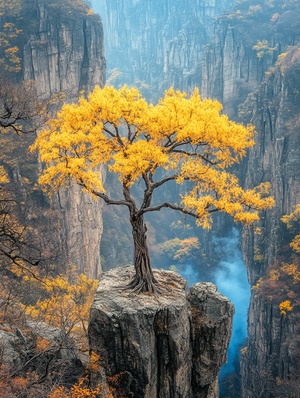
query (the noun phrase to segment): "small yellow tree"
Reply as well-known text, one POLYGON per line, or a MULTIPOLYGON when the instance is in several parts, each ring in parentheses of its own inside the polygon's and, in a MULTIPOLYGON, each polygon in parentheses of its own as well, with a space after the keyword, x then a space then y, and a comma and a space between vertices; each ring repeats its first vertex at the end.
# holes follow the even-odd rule
POLYGON ((0 0, 0 61, 1 71, 15 72, 19 72, 21 69, 21 60, 19 56, 19 49, 16 44, 16 40, 22 32, 18 27, 16 23, 21 16, 22 4, 22 0, 14 0, 8 1, 4 0, 0 0))
POLYGON ((26 312, 31 318, 45 323, 58 328, 63 331, 65 336, 72 337, 81 351, 88 351, 88 323, 89 311, 93 301, 96 288, 98 281, 89 279, 83 274, 77 276, 76 269, 71 267, 65 276, 60 276, 52 277, 48 276, 42 277, 33 277, 28 273, 24 277, 24 282, 27 282, 32 289, 35 285, 40 290, 41 296, 33 306, 26 306, 26 312))
POLYGON ((64 105, 56 118, 50 121, 48 128, 41 132, 32 148, 39 150, 41 160, 46 166, 40 179, 41 184, 49 184, 56 190, 73 179, 89 193, 104 200, 109 205, 122 205, 128 208, 134 243, 134 262, 136 275, 128 287, 137 292, 144 291, 157 292, 157 284, 152 274, 146 239, 146 227, 143 216, 147 213, 167 208, 195 217, 198 226, 210 228, 212 220, 211 213, 218 211, 228 213, 235 221, 250 223, 259 219, 258 211, 272 207, 275 202, 268 195, 268 184, 265 183, 251 190, 243 190, 236 176, 227 170, 244 156, 247 148, 254 146, 254 129, 230 121, 227 116, 221 113, 222 107, 219 102, 208 99, 201 100, 197 89, 189 98, 183 93, 169 89, 157 105, 148 104, 141 96, 137 89, 125 87, 118 90, 112 87, 96 88, 87 98, 81 97, 78 103, 64 105), (121 197, 111 197, 106 193, 99 170, 99 165, 108 163, 108 171, 118 175, 121 186, 121 197), (169 201, 158 202, 153 197, 155 192, 171 183, 186 184, 188 192, 181 196, 181 203, 177 203, 171 196, 169 201), (134 196, 132 188, 138 182, 143 182, 144 190, 140 198, 134 196))

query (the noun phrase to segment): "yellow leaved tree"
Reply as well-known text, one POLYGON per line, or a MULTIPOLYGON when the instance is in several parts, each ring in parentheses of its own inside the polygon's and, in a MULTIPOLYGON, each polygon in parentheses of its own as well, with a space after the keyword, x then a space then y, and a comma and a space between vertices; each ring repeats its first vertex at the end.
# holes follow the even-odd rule
POLYGON ((4 0, 0 0, 0 60, 1 72, 5 71, 12 72, 19 72, 21 69, 21 60, 17 43, 18 38, 22 32, 22 30, 18 28, 18 20, 21 18, 22 2, 21 0, 12 0, 8 1, 4 0))
POLYGON ((254 146, 254 128, 250 126, 245 127, 230 120, 223 113, 221 103, 208 99, 201 100, 198 90, 194 91, 190 97, 183 93, 169 89, 156 105, 148 104, 136 88, 124 87, 118 90, 109 86, 102 89, 98 86, 86 97, 81 97, 77 103, 64 105, 55 118, 50 121, 47 129, 41 132, 32 148, 39 150, 40 158, 45 167, 39 183, 47 184, 56 189, 74 180, 93 196, 100 198, 109 205, 124 206, 128 208, 134 243, 134 255, 135 277, 128 286, 136 292, 147 291, 157 293, 159 289, 151 268, 146 236, 145 214, 167 208, 192 216, 200 227, 210 228, 212 220, 211 213, 218 211, 227 213, 237 221, 249 224, 259 219, 258 211, 272 207, 275 202, 268 195, 268 184, 264 183, 250 190, 242 189, 236 176, 228 170, 234 163, 238 163, 245 154, 247 148, 254 146), (120 196, 114 197, 108 195, 103 184, 99 166, 107 163, 109 172, 117 174, 121 185, 120 196), (166 201, 158 202, 156 192, 167 188, 170 183, 185 184, 187 189, 179 204, 171 197, 166 201), (144 190, 139 198, 134 195, 133 185, 143 182, 144 190))

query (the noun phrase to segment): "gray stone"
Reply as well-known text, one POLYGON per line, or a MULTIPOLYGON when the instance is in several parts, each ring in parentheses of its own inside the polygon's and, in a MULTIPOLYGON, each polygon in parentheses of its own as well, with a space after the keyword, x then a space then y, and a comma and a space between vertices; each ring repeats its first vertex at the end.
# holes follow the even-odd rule
POLYGON ((0 333, 0 346, 1 364, 12 368, 16 367, 16 368, 20 366, 21 362, 19 354, 16 348, 16 347, 20 342, 17 336, 8 329, 4 328, 1 324, 0 333))
POLYGON ((202 397, 206 396, 211 397, 217 396, 215 392, 218 381, 218 373, 220 368, 227 361, 227 350, 231 335, 231 328, 234 311, 232 303, 218 292, 216 286, 211 283, 198 283, 191 287, 187 298, 191 305, 192 339, 193 365, 193 397, 202 397), (203 391, 209 392, 209 395, 203 395, 203 391))
POLYGON ((135 1, 129 0, 104 0, 101 5, 95 0, 95 8, 102 15, 105 35, 105 46, 108 66, 108 70, 116 67, 122 74, 117 83, 138 84, 152 100, 156 100, 163 92, 171 86, 189 93, 194 87, 199 87, 201 83, 201 67, 203 47, 208 43, 216 17, 233 5, 233 0, 224 0, 220 1, 212 0, 163 0, 157 1, 139 0, 135 1))
POLYGON ((123 389, 127 395, 137 398, 174 397, 182 398, 218 396, 216 392, 217 376, 221 366, 226 360, 226 351, 230 340, 233 306, 229 300, 217 293, 214 284, 200 284, 194 286, 187 299, 185 288, 185 281, 176 273, 169 271, 154 271, 156 278, 164 289, 163 293, 158 297, 148 294, 135 295, 123 289, 133 276, 133 267, 126 267, 112 270, 102 275, 91 311, 89 330, 90 349, 100 356, 102 365, 109 377, 118 375, 125 377, 123 389))
MULTIPOLYGON (((36 83, 37 94, 40 99, 48 99, 55 95, 64 94, 68 102, 76 101, 81 90, 91 91, 96 85, 104 86, 106 72, 104 52, 102 24, 99 16, 76 12, 76 15, 70 15, 65 7, 61 6, 59 10, 46 0, 37 0, 28 6, 34 19, 30 21, 30 34, 24 40, 23 49, 23 74, 24 80, 32 80, 36 83)), ((100 243, 103 229, 102 220, 102 203, 94 200, 77 186, 72 185, 68 190, 61 189, 57 195, 53 195, 52 206, 57 212, 48 223, 53 223, 53 230, 57 231, 58 237, 52 236, 50 240, 56 239, 52 246, 56 247, 59 240, 61 246, 60 251, 65 254, 63 260, 65 264, 71 263, 77 266, 81 272, 92 278, 97 278, 101 272, 100 243)), ((49 241, 49 237, 45 237, 45 241, 49 241)))
MULTIPOLYGON (((234 27, 227 19, 218 21, 213 42, 207 48, 203 70, 202 91, 205 96, 218 98, 223 104, 226 112, 232 117, 238 118, 238 107, 242 110, 239 115, 246 122, 252 121, 258 133, 255 138, 256 143, 240 170, 240 176, 245 187, 251 188, 265 181, 271 182, 271 192, 276 202, 276 208, 262 214, 260 224, 261 234, 255 234, 253 229, 244 228, 242 236, 242 248, 250 284, 255 285, 260 277, 264 277, 269 266, 276 264, 283 253, 281 253, 284 231, 281 217, 293 211, 300 198, 300 183, 299 114, 300 110, 299 63, 296 54, 296 48, 287 48, 295 38, 287 35, 280 38, 276 37, 269 38, 270 43, 276 42, 281 52, 287 51, 286 68, 276 65, 267 70, 276 59, 271 57, 261 63, 245 38, 248 34, 240 27, 234 27)), ((280 313, 278 306, 266 298, 260 297, 253 290, 249 309, 248 330, 249 338, 241 359, 241 381, 243 398, 248 398, 256 396, 271 397, 276 386, 276 377, 288 381, 292 374, 298 373, 295 369, 297 362, 294 349, 297 318, 292 316, 284 318, 280 313)))

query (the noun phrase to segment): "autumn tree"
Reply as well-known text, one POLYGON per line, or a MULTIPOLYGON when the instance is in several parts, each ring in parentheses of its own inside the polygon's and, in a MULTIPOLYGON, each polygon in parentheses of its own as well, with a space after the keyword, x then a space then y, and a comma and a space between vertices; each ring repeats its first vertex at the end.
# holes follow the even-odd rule
MULTIPOLYGON (((300 220, 300 204, 297 204, 291 213, 282 217, 281 220, 286 226, 286 232, 291 237, 291 241, 289 242, 290 252, 285 246, 284 261, 278 261, 274 264, 271 264, 268 268, 265 276, 260 278, 252 289, 259 295, 267 298, 278 305, 281 314, 285 316, 288 314, 298 314, 300 303, 300 236, 299 232, 300 220)), ((295 336, 299 335, 300 329, 300 323, 295 331, 295 336)))
MULTIPOLYGON (((12 170, 16 167, 16 163, 20 163, 20 159, 27 163, 28 168, 30 163, 26 154, 25 145, 29 145, 25 140, 30 140, 29 142, 33 143, 33 132, 42 124, 45 119, 46 111, 46 102, 38 100, 34 84, 30 82, 18 83, 14 82, 10 79, 8 74, 0 74, 0 148, 1 152, 0 165, 0 272, 12 264, 27 268, 42 263, 42 254, 38 242, 37 235, 29 225, 25 227, 20 219, 22 211, 22 203, 10 178, 9 173, 13 174, 12 170)), ((25 190, 25 178, 22 182, 22 189, 25 190)))
POLYGON ((19 54, 19 49, 17 45, 17 40, 20 35, 23 31, 18 27, 18 23, 21 18, 22 4, 22 0, 14 0, 8 1, 4 0, 0 0, 0 63, 1 69, 10 72, 19 72, 21 69, 21 60, 19 54))
POLYGON ((146 228, 144 217, 148 213, 167 208, 195 218, 197 225, 207 228, 211 227, 213 213, 219 211, 229 214, 235 221, 249 224, 259 219, 258 211, 273 206, 273 199, 268 196, 268 184, 264 183, 250 190, 245 190, 240 186, 237 177, 229 170, 232 165, 239 162, 249 148, 254 145, 254 129, 250 126, 245 127, 230 120, 222 112, 222 107, 219 102, 208 99, 202 100, 197 89, 190 97, 183 93, 169 89, 157 105, 149 104, 141 96, 137 89, 125 87, 118 90, 112 87, 96 88, 86 98, 82 96, 76 104, 65 104, 45 130, 40 133, 32 149, 38 149, 41 161, 46 165, 39 183, 51 185, 52 189, 56 190, 73 180, 94 197, 100 198, 108 205, 124 206, 128 208, 134 244, 134 256, 135 276, 128 286, 136 292, 158 292, 159 288, 152 272, 146 238, 146 228), (107 194, 101 176, 101 164, 108 164, 108 172, 118 174, 121 194, 115 197, 107 194), (167 186, 171 183, 182 184, 186 192, 181 195, 180 202, 171 197, 167 201, 159 202, 156 192, 160 190, 167 192, 167 186), (145 188, 139 198, 136 193, 141 191, 132 189, 139 184, 145 188))

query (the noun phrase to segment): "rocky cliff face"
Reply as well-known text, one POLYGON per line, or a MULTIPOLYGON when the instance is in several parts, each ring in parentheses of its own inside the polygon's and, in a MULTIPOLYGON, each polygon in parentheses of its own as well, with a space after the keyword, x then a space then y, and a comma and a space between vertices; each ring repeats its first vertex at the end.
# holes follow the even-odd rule
POLYGON ((215 32, 213 38, 213 43, 206 47, 204 52, 202 73, 201 86, 202 95, 205 97, 217 98, 223 105, 225 111, 230 117, 237 116, 238 106, 248 94, 254 90, 263 77, 264 72, 259 63, 259 61, 253 50, 244 43, 244 37, 238 29, 234 29, 228 21, 221 19, 215 28, 215 32))
MULTIPOLYGON (((285 240, 283 225, 280 219, 285 214, 290 214, 300 200, 300 151, 299 144, 300 134, 299 123, 300 101, 299 93, 300 59, 297 54, 298 50, 294 48, 289 51, 286 56, 265 79, 253 99, 253 120, 259 132, 255 149, 251 152, 247 166, 247 183, 256 183, 262 180, 271 181, 271 188, 277 204, 273 211, 266 214, 261 223, 262 235, 255 235, 251 232, 245 234, 244 249, 251 284, 255 284, 259 277, 265 276, 266 269, 281 260, 289 262, 289 258, 283 257, 282 248, 285 240), (262 253, 262 257, 258 259, 256 253, 262 253)), ((249 338, 248 349, 243 360, 243 383, 248 391, 244 396, 249 398, 249 388, 256 383, 258 369, 263 370, 268 363, 273 378, 264 396, 268 397, 274 388, 274 378, 278 377, 286 381, 294 375, 297 358, 293 338, 296 331, 295 325, 297 321, 292 317, 285 317, 279 313, 278 306, 261 297, 254 294, 251 301, 249 316, 249 338)))
MULTIPOLYGON (((23 39, 23 75, 25 80, 35 80, 39 98, 46 99, 61 93, 65 94, 68 101, 75 101, 82 89, 90 90, 97 84, 103 86, 105 79, 105 65, 102 24, 98 16, 89 15, 87 9, 74 7, 59 1, 37 0, 29 3, 25 2, 25 9, 30 22, 30 28, 28 34, 23 39)), ((60 241, 66 248, 66 255, 65 262, 72 263, 79 267, 80 272, 84 272, 90 277, 98 277, 101 270, 100 253, 100 243, 102 232, 102 209, 101 204, 84 195, 78 187, 73 187, 67 191, 61 191, 58 196, 54 198, 54 205, 61 215, 60 220, 60 241)))
POLYGON ((37 0, 32 3, 30 12, 34 19, 30 33, 24 46, 23 55, 23 69, 24 79, 36 80, 39 96, 48 98, 53 94, 64 92, 69 100, 75 99, 82 89, 91 90, 96 84, 103 85, 105 78, 105 66, 102 25, 99 17, 91 15, 79 9, 69 9, 63 3, 45 0, 37 0))
MULTIPOLYGON (((276 201, 276 207, 263 216, 260 223, 261 233, 257 234, 245 229, 243 233, 243 251, 248 273, 250 285, 255 285, 260 277, 265 277, 268 267, 277 263, 284 258, 282 250, 285 239, 281 217, 292 212, 300 199, 299 181, 300 177, 299 120, 299 44, 299 31, 287 28, 283 35, 282 27, 292 15, 291 9, 288 16, 281 10, 275 15, 274 4, 270 16, 274 13, 273 22, 278 17, 280 22, 275 30, 274 26, 267 28, 270 19, 265 20, 260 16, 261 33, 254 30, 255 17, 251 20, 249 9, 239 15, 239 23, 229 16, 221 20, 216 28, 215 42, 207 48, 203 69, 202 91, 208 96, 216 97, 222 101, 226 112, 236 119, 254 123, 258 132, 255 146, 241 169, 241 176, 246 186, 253 187, 263 181, 270 181, 271 191, 276 201), (262 38, 268 38, 262 51, 262 41, 259 45, 260 53, 252 47, 262 38)), ((249 338, 247 346, 242 352, 242 396, 249 398, 255 396, 272 397, 276 395, 276 377, 287 381, 294 374, 297 361, 293 336, 296 332, 296 320, 291 317, 284 317, 280 312, 277 304, 272 303, 268 297, 262 297, 253 291, 249 311, 248 330, 249 338)), ((289 24, 293 24, 291 18, 289 24)))
POLYGON ((108 64, 108 69, 118 69, 122 74, 116 83, 126 83, 139 85, 151 99, 157 99, 163 91, 171 86, 184 91, 189 91, 196 86, 200 86, 201 74, 201 61, 202 48, 208 41, 213 25, 214 19, 233 4, 233 0, 218 1, 214 0, 166 0, 150 2, 146 0, 122 0, 110 1, 104 0, 99 4, 95 2, 95 9, 102 15, 105 34, 105 45, 108 64))
POLYGON ((155 271, 155 276, 165 289, 165 293, 157 298, 147 294, 142 294, 135 296, 128 291, 122 289, 133 275, 133 267, 127 267, 106 272, 101 278, 91 313, 89 328, 90 349, 98 354, 107 376, 118 381, 119 393, 138 398, 187 397, 200 398, 205 397, 218 398, 218 373, 227 356, 227 348, 230 341, 233 306, 228 299, 219 294, 215 286, 210 283, 200 283, 193 286, 187 296, 184 289, 185 281, 176 274, 169 271, 155 271))
POLYGON ((287 397, 298 396, 292 394, 292 385, 294 382, 297 386, 294 392, 299 391, 298 366, 299 354, 297 342, 297 320, 292 317, 286 317, 281 314, 277 305, 273 304, 268 298, 264 298, 260 296, 252 296, 249 309, 248 330, 248 343, 246 347, 241 350, 241 375, 242 397, 249 398, 262 396, 267 398, 272 397, 287 397), (283 390, 279 389, 282 382, 283 390), (288 392, 289 388, 290 383, 291 394, 288 392))

